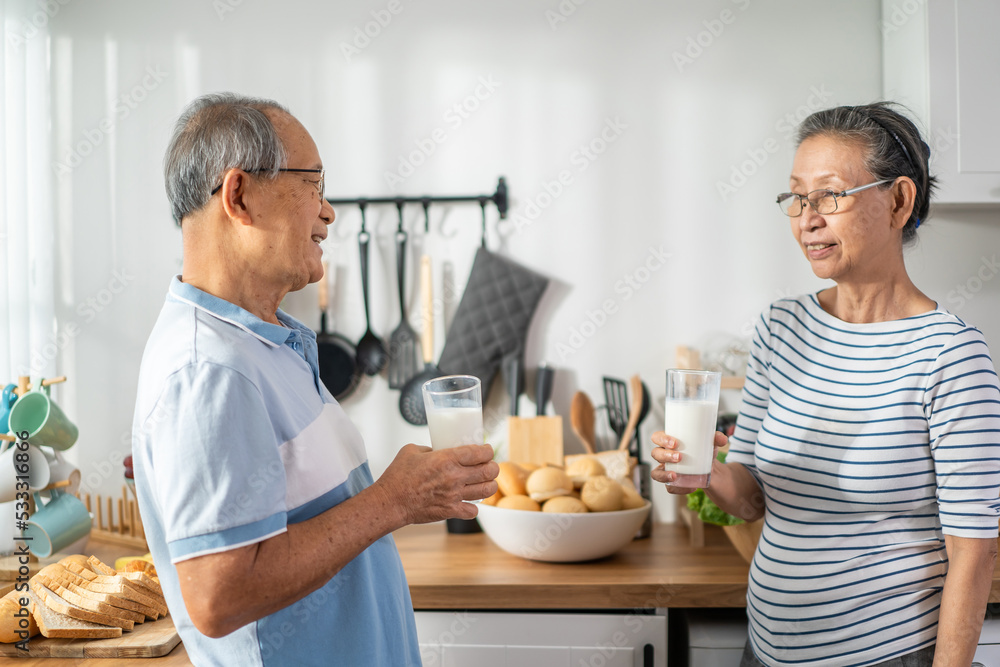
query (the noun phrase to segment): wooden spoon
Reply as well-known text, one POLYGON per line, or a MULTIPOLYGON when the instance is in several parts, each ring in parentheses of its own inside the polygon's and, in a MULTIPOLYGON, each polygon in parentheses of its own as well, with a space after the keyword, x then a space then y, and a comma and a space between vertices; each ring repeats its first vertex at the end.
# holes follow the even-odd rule
POLYGON ((589 454, 596 454, 595 441, 595 412, 592 402, 584 392, 578 390, 572 398, 570 415, 572 428, 575 434, 581 441, 589 454))
POLYGON ((643 408, 644 400, 641 380, 638 375, 634 375, 629 379, 630 392, 633 398, 628 420, 619 445, 619 450, 623 451, 627 450, 633 438, 643 408))

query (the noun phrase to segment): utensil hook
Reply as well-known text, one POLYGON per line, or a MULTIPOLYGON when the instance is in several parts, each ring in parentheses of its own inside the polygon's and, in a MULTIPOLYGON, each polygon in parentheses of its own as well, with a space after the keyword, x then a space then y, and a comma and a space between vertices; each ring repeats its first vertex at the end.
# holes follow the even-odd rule
POLYGON ((485 249, 486 247, 487 233, 487 229, 486 206, 489 199, 485 197, 479 197, 479 203, 481 207, 482 216, 481 229, 481 247, 485 249))
POLYGON ((397 234, 405 233, 403 228, 404 220, 404 215, 403 211, 404 205, 404 201, 401 199, 397 199, 395 203, 396 209, 397 207, 398 217, 397 234))
POLYGON ((421 200, 421 204, 424 212, 425 224, 425 234, 429 232, 430 223, 429 218, 429 209, 431 204, 431 200, 427 197, 425 197, 421 200))
POLYGON ((361 225, 360 234, 367 235, 366 224, 366 209, 368 204, 366 200, 358 200, 358 206, 360 211, 361 217, 361 225))

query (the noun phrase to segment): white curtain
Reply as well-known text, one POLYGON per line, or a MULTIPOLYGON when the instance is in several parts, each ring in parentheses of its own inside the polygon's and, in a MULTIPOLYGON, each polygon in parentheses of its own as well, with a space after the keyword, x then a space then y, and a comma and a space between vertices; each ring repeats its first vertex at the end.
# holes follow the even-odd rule
POLYGON ((0 58, 0 257, 0 383, 15 382, 19 375, 55 375, 59 351, 54 310, 54 269, 55 241, 51 106, 49 21, 60 6, 60 2, 38 3, 27 0, 0 0, 0 20, 4 33, 4 48, 0 58))

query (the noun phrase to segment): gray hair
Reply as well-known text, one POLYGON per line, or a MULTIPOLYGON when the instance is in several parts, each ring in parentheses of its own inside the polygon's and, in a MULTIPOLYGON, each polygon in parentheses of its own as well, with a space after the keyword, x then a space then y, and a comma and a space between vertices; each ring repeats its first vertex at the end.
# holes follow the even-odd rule
MULTIPOLYGON (((798 144, 815 135, 831 135, 858 142, 866 149, 865 166, 876 180, 894 179, 900 176, 908 176, 917 185, 913 210, 903 229, 903 243, 915 240, 917 227, 926 220, 932 195, 938 180, 929 174, 930 147, 921 137, 919 130, 911 120, 893 108, 896 104, 884 101, 861 106, 844 106, 818 111, 806 118, 799 127, 798 144)), ((890 183, 879 188, 892 187, 890 183)))
POLYGON ((279 111, 291 115, 286 108, 271 100, 224 92, 204 95, 191 102, 178 119, 164 159, 165 186, 174 219, 179 226, 185 216, 205 206, 226 172, 234 167, 251 172, 261 172, 273 179, 286 162, 286 151, 266 111, 279 111))

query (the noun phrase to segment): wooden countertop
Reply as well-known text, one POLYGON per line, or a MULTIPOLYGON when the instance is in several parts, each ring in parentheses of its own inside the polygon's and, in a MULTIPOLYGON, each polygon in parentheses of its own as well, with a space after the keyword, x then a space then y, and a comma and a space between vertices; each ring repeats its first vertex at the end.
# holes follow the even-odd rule
MULTIPOLYGON (((612 557, 593 562, 561 564, 530 561, 507 554, 493 544, 485 534, 448 534, 443 524, 408 526, 394 533, 416 610, 474 609, 612 609, 670 607, 744 607, 748 567, 732 547, 721 528, 706 526, 704 548, 689 547, 687 528, 681 524, 655 524, 651 538, 634 541, 612 557)), ((160 658, 118 659, 71 659, 37 658, 18 659, 18 664, 27 667, 57 667, 61 666, 108 667, 130 664, 152 667, 187 667, 192 664, 182 642, 168 655, 160 658)), ((87 550, 106 562, 131 553, 126 549, 91 540, 87 550)), ((1000 603, 1000 561, 995 568, 989 602, 1000 603)))
MULTIPOLYGON (((443 523, 408 527, 393 533, 407 577, 415 610, 458 609, 613 609, 653 607, 744 607, 749 568, 718 526, 705 526, 705 548, 692 548, 688 541, 688 529, 682 524, 655 524, 650 538, 634 541, 610 558, 586 563, 545 563, 526 560, 503 552, 484 534, 448 534, 443 523)), ((995 567, 989 602, 1000 603, 1000 559, 995 567)))
POLYGON ((689 546, 687 528, 679 524, 654 524, 651 538, 634 541, 610 558, 586 563, 544 563, 519 558, 502 551, 484 534, 448 534, 443 523, 408 527, 393 533, 409 583, 413 605, 416 610, 445 609, 612 609, 650 607, 744 607, 748 568, 719 527, 708 527, 705 532, 706 546, 697 550, 689 546))

